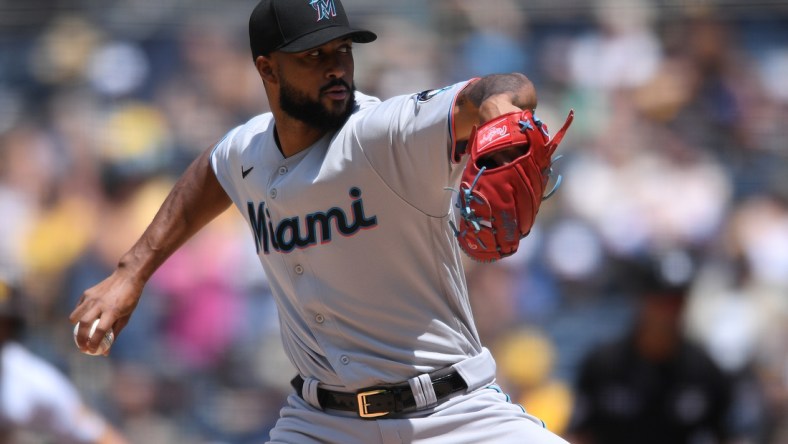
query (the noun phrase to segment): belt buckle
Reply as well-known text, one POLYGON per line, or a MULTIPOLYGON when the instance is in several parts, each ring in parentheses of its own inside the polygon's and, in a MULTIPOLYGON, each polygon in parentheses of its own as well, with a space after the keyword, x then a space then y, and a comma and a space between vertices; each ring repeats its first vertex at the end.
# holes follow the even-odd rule
POLYGON ((366 419, 384 416, 389 414, 391 412, 369 413, 368 411, 368 407, 370 404, 366 402, 366 397, 386 392, 388 390, 382 389, 376 389, 357 393, 358 413, 360 417, 366 419))

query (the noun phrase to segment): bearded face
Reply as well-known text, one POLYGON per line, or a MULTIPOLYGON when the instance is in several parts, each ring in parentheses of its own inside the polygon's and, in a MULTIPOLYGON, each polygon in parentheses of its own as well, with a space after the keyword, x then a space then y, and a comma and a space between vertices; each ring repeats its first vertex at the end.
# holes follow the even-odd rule
POLYGON ((310 126, 323 131, 336 131, 341 127, 352 113, 355 103, 355 86, 350 85, 342 79, 334 79, 320 88, 318 99, 311 98, 307 93, 300 91, 280 74, 280 85, 279 104, 282 111, 294 118, 310 126), (344 87, 348 92, 347 98, 341 101, 333 100, 322 100, 326 92, 336 87, 344 87))

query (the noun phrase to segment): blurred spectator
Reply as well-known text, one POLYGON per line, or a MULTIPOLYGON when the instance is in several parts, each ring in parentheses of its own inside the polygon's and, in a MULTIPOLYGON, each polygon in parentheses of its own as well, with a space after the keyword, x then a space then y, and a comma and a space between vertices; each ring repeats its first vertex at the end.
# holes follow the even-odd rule
POLYGON ((353 48, 359 60, 364 60, 364 64, 356 64, 356 76, 359 90, 383 97, 389 97, 410 92, 413 85, 439 85, 443 81, 438 78, 439 66, 433 62, 439 53, 434 34, 430 31, 402 18, 382 17, 369 23, 370 29, 374 29, 380 37, 377 48, 360 45, 353 48))
POLYGON ((471 0, 454 0, 452 3, 459 13, 463 14, 469 26, 468 32, 459 42, 451 75, 452 80, 497 73, 518 72, 528 72, 528 53, 522 44, 527 28, 523 9, 518 8, 514 0, 489 0, 484 3, 471 0))
POLYGON ((703 349, 689 341, 682 332, 681 321, 690 276, 673 276, 658 263, 648 263, 630 273, 631 282, 637 285, 634 296, 642 299, 636 322, 628 334, 614 342, 598 346, 590 351, 582 363, 577 376, 577 401, 569 440, 578 444, 665 444, 722 444, 729 441, 728 418, 732 404, 729 379, 703 349))
POLYGON ((643 84, 653 76, 661 60, 661 49, 656 35, 653 30, 654 9, 650 0, 632 0, 624 3, 614 0, 597 0, 594 14, 599 26, 577 40, 570 50, 569 57, 569 67, 573 80, 579 87, 607 91, 633 88, 643 84))
POLYGON ((551 340, 538 330, 526 328, 514 328, 494 343, 493 352, 498 362, 498 379, 501 386, 513 396, 513 401, 522 405, 531 414, 541 419, 551 431, 562 435, 567 431, 573 404, 573 394, 569 385, 554 376, 555 347, 551 340))
POLYGON ((516 294, 514 287, 516 277, 512 269, 498 264, 478 264, 467 261, 466 274, 469 278, 468 288, 469 294, 477 296, 471 299, 471 305, 480 338, 485 343, 493 342, 506 333, 517 324, 519 317, 516 294))
POLYGON ((788 205, 779 199, 767 195, 747 199, 734 208, 724 232, 724 240, 713 259, 702 269, 688 305, 686 324, 690 335, 707 349, 718 364, 736 378, 734 386, 739 393, 736 412, 730 422, 740 434, 770 442, 783 442, 788 424, 785 413, 788 409, 788 332, 786 328, 788 315, 788 205))
POLYGON ((19 342, 25 320, 22 295, 17 288, 4 281, 0 281, 0 442, 12 444, 19 442, 42 442, 33 439, 52 440, 59 443, 123 444, 127 442, 109 422, 84 403, 75 387, 55 366, 31 352, 19 342))
POLYGON ((245 326, 240 320, 247 309, 245 289, 233 284, 240 260, 245 257, 238 252, 248 245, 232 233, 236 226, 226 218, 219 218, 217 222, 198 234, 184 249, 175 253, 154 276, 151 282, 157 297, 164 308, 161 330, 166 354, 178 354, 179 364, 191 370, 214 369, 227 354, 233 343, 238 342, 245 326))

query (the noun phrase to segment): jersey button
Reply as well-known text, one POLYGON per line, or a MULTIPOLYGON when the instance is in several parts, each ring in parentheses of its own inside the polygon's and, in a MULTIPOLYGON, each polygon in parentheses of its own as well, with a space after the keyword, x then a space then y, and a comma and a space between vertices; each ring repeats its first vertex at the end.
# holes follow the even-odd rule
POLYGON ((321 314, 317 314, 315 317, 315 320, 318 324, 322 324, 323 323, 325 319, 323 315, 321 314))
POLYGON ((272 188, 270 192, 270 197, 273 199, 275 199, 277 195, 277 190, 276 188, 272 188))
POLYGON ((340 357, 340 362, 344 365, 345 365, 349 364, 350 360, 349 356, 343 355, 340 357))
POLYGON ((288 168, 285 166, 280 166, 278 170, 279 174, 282 175, 286 174, 288 172, 288 168))
POLYGON ((304 270, 302 266, 303 265, 297 264, 294 268, 295 273, 299 275, 303 274, 304 270))

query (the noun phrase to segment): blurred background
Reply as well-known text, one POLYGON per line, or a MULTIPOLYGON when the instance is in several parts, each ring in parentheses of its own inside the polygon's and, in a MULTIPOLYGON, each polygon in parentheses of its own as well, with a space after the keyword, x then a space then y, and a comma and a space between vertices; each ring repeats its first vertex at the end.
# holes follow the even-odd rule
MULTIPOLYGON (((635 386, 595 402, 583 379, 586 363, 603 344, 625 340, 646 320, 639 270, 656 267, 662 279, 682 285, 686 292, 676 316, 675 330, 726 377, 725 439, 685 441, 788 444, 788 2, 732 0, 401 0, 394 2, 343 0, 352 21, 378 32, 378 42, 355 46, 357 88, 382 98, 439 87, 485 73, 520 71, 531 77, 539 94, 538 117, 556 129, 571 107, 577 112, 555 168, 565 176, 562 188, 542 206, 536 226, 515 256, 491 265, 467 264, 466 270, 480 335, 498 359, 501 386, 556 433, 593 443, 593 408, 630 411, 639 397, 635 386)), ((83 291, 103 278, 149 222, 175 179, 198 153, 213 145, 231 128, 269 109, 248 49, 247 24, 254 0, 120 0, 112 1, 0 0, 0 278, 24 293, 27 328, 22 343, 66 374, 86 401, 135 443, 262 443, 277 417, 294 371, 280 349, 276 312, 248 230, 233 208, 188 243, 154 275, 133 318, 107 359, 84 356, 74 346, 67 317, 83 291)), ((711 399, 684 396, 674 403, 687 420, 711 399)), ((51 442, 30 435, 27 442, 51 442)), ((660 383, 671 387, 674 375, 660 383)))

